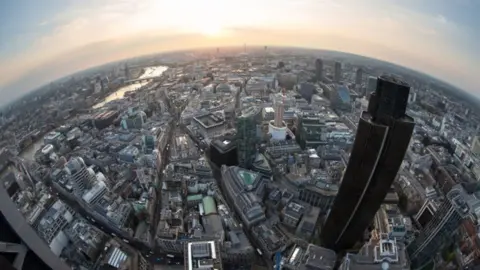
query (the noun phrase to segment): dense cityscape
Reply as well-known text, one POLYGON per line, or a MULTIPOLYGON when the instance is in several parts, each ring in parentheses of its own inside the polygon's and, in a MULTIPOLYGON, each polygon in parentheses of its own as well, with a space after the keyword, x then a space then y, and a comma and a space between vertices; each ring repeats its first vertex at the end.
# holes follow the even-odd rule
POLYGON ((401 270, 416 269, 480 269, 480 129, 480 113, 477 101, 452 86, 424 74, 381 61, 338 52, 274 47, 245 47, 214 48, 158 54, 125 60, 87 70, 48 84, 2 109, 0 151, 0 269, 129 269, 234 269, 352 270, 363 269, 401 270))

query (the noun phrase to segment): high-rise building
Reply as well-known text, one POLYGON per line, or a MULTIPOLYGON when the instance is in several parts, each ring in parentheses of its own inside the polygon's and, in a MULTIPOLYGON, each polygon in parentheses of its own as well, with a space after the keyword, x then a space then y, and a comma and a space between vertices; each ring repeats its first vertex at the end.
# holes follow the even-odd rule
POLYGON ((323 63, 322 59, 316 59, 315 64, 315 69, 316 81, 322 81, 323 77, 323 63))
POLYGON ((358 87, 359 86, 362 84, 363 72, 362 68, 358 68, 356 71, 355 83, 358 87))
POLYGON ((372 76, 369 76, 368 81, 367 79, 367 84, 365 96, 368 98, 370 95, 370 94, 375 92, 377 84, 377 78, 372 76))
POLYGON ((277 97, 274 101, 274 107, 275 105, 274 113, 274 119, 273 121, 269 121, 268 133, 271 135, 271 139, 276 140, 284 140, 286 139, 287 131, 287 127, 284 121, 283 122, 284 116, 284 101, 285 97, 283 94, 279 97, 277 97))
POLYGON ((363 112, 359 122, 353 147, 345 173, 337 196, 321 233, 321 238, 324 246, 337 252, 352 248, 363 236, 388 192, 396 176, 405 154, 414 128, 414 120, 405 114, 410 86, 390 76, 383 76, 378 78, 376 92, 371 95, 367 112, 363 112))
POLYGON ((5 270, 25 270, 30 269, 47 270, 54 269, 65 270, 70 269, 67 264, 58 258, 47 245, 37 234, 33 228, 29 225, 21 213, 17 209, 17 207, 2 184, 0 186, 0 241, 3 245, 0 245, 0 269, 5 270))
POLYGON ((342 67, 340 62, 335 62, 334 69, 334 82, 336 83, 340 83, 342 78, 342 67))
POLYGON ((430 262, 442 247, 451 243, 453 234, 460 225, 462 221, 470 212, 470 206, 466 203, 473 201, 468 198, 469 196, 461 185, 457 184, 446 196, 446 200, 442 203, 430 222, 420 232, 419 236, 407 247, 407 251, 411 260, 412 268, 419 269, 430 262))
POLYGON ((82 196, 85 190, 89 189, 93 181, 95 176, 88 170, 85 164, 83 159, 80 157, 74 157, 66 164, 65 169, 70 178, 72 182, 73 188, 74 193, 78 196, 82 196))
POLYGON ((246 168, 249 168, 253 161, 255 157, 256 152, 257 136, 257 126, 261 121, 261 108, 253 106, 255 107, 249 107, 241 112, 236 120, 237 138, 237 151, 239 166, 246 168))

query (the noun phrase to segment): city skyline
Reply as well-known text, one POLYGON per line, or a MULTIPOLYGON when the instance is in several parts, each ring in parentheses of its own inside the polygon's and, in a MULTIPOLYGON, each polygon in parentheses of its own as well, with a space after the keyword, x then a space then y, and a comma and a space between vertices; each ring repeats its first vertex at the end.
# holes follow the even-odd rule
POLYGON ((480 21, 475 15, 480 8, 480 2, 465 0, 452 2, 448 1, 381 1, 377 0, 355 1, 350 0, 336 1, 322 0, 282 1, 194 1, 186 0, 174 2, 154 1, 80 1, 45 1, 40 8, 30 0, 11 1, 0 12, 0 60, 4 63, 1 67, 0 92, 3 96, 2 103, 6 103, 48 82, 81 70, 116 60, 163 51, 211 46, 227 46, 243 44, 306 47, 342 51, 384 60, 418 70, 455 85, 475 95, 480 96, 479 86, 475 76, 475 63, 480 60, 477 50, 480 38, 480 21))

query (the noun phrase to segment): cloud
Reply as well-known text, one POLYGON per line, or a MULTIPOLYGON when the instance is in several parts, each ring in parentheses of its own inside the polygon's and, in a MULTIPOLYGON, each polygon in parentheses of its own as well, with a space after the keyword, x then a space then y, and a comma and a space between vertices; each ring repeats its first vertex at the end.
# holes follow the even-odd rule
POLYGON ((436 20, 442 24, 447 24, 448 22, 449 21, 445 18, 446 17, 440 14, 439 13, 436 17, 436 20))

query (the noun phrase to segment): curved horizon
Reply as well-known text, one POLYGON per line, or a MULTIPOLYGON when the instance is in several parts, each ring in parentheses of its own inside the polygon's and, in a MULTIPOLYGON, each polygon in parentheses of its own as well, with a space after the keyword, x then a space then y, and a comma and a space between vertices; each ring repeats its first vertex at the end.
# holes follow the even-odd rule
POLYGON ((175 2, 148 0, 139 2, 132 0, 104 0, 98 1, 46 0, 40 8, 33 0, 10 1, 0 12, 0 62, 0 92, 3 96, 2 103, 10 102, 47 83, 76 72, 118 60, 156 53, 206 47, 238 46, 242 44, 308 48, 330 50, 354 54, 396 64, 431 76, 480 98, 480 82, 476 79, 480 54, 477 50, 480 45, 480 20, 476 15, 480 8, 480 1, 460 0, 453 3, 447 0, 403 1, 355 0, 266 0, 260 1, 180 0, 175 2))

